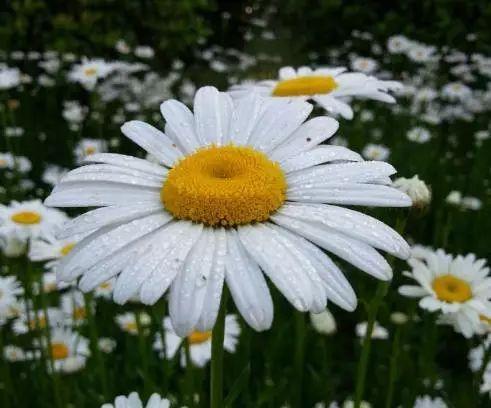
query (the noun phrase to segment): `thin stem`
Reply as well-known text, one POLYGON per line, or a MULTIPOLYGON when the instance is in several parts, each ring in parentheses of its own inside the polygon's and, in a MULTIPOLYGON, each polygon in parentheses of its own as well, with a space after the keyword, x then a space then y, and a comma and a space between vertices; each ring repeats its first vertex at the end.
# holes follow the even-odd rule
POLYGON ((194 369, 193 364, 191 360, 190 353, 190 345, 187 337, 184 341, 184 346, 186 365, 186 391, 187 403, 190 407, 194 407, 194 396, 195 392, 194 381, 194 369))
POLYGON ((295 349, 294 370, 295 380, 298 386, 295 389, 294 401, 293 406, 297 407, 301 407, 302 395, 302 387, 304 366, 305 346, 305 313, 296 311, 295 316, 295 349))
POLYGON ((224 288, 222 295, 221 303, 219 313, 212 334, 212 350, 211 365, 210 388, 210 408, 223 408, 223 347, 225 327, 226 307, 228 293, 224 288))
POLYGON ((378 310, 387 291, 390 284, 389 282, 380 281, 378 284, 375 296, 369 304, 368 313, 368 320, 366 332, 363 343, 359 364, 358 364, 356 385, 355 392, 355 401, 354 408, 359 408, 361 403, 364 391, 367 371, 371 347, 371 336, 374 326, 378 310))
POLYGON ((386 408, 392 408, 392 403, 394 392, 394 386, 396 381, 397 373, 397 365, 399 352, 399 348, 401 333, 401 329, 399 326, 396 330, 393 341, 392 346, 390 363, 388 388, 386 400, 386 405, 385 403, 386 408))

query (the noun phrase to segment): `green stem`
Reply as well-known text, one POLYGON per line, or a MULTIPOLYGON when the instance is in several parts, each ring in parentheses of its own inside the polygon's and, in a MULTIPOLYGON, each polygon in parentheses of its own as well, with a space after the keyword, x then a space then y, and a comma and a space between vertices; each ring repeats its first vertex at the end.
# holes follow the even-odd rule
POLYGON ((210 408, 223 408, 223 347, 225 327, 226 307, 228 293, 224 288, 222 295, 221 303, 218 317, 212 332, 212 351, 211 364, 210 387, 210 408))
POLYGON ((367 371, 371 347, 371 336, 374 326, 378 310, 381 304, 383 299, 387 292, 390 282, 381 281, 378 284, 375 296, 370 303, 368 309, 368 320, 366 332, 363 343, 359 364, 358 364, 356 385, 355 392, 355 401, 354 408, 359 408, 361 403, 364 391, 367 371))
POLYGON ((392 346, 390 363, 389 378, 388 388, 386 400, 386 405, 385 403, 386 408, 392 408, 392 403, 394 392, 394 386, 396 381, 397 373, 397 366, 399 350, 400 341, 401 333, 401 329, 399 326, 396 330, 393 341, 392 346))
POLYGON ((148 355, 146 347, 145 328, 142 323, 141 318, 141 312, 137 311, 135 314, 135 318, 138 330, 138 335, 139 351, 143 367, 144 392, 145 396, 150 394, 149 389, 150 381, 148 355))
POLYGON ((302 392, 303 374, 304 368, 305 346, 305 313, 296 311, 295 314, 295 348, 294 371, 295 379, 297 386, 295 389, 295 393, 293 407, 300 407, 302 399, 302 392))
POLYGON ((194 395, 195 391, 194 384, 194 369, 193 364, 191 360, 190 353, 190 347, 189 340, 186 338, 184 341, 184 347, 186 363, 186 394, 187 402, 188 406, 193 407, 194 405, 194 395))

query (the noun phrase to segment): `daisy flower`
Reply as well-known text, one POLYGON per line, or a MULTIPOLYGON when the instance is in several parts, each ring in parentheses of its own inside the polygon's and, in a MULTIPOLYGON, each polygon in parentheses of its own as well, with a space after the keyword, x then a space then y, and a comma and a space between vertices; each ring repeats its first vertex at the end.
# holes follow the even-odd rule
POLYGON ((53 233, 50 231, 39 238, 31 240, 28 256, 31 261, 38 262, 47 262, 46 267, 51 270, 55 270, 58 263, 61 258, 67 255, 81 238, 82 237, 72 237, 69 239, 56 239, 53 233))
POLYGON ((12 307, 17 304, 17 296, 23 295, 23 289, 20 283, 15 276, 0 276, 0 321, 12 316, 12 307))
POLYGON ((310 320, 313 327, 319 334, 329 335, 333 334, 337 331, 337 327, 335 319, 331 312, 327 309, 320 313, 310 313, 310 320))
POLYGON ((420 396, 416 398, 413 408, 447 408, 447 404, 444 402, 442 398, 438 397, 433 398, 427 395, 423 396, 420 396))
POLYGON ((472 90, 466 85, 460 82, 452 82, 443 86, 441 92, 442 96, 452 101, 462 101, 467 99, 472 96, 472 90))
POLYGON ((80 64, 76 64, 73 66, 68 74, 68 79, 73 82, 79 82, 85 89, 90 90, 94 89, 99 79, 104 78, 114 70, 113 64, 109 63, 102 59, 90 59, 84 58, 80 64))
POLYGON ((21 84, 21 74, 18 68, 0 67, 0 90, 4 90, 14 88, 21 84))
POLYGON ((44 330, 49 325, 49 327, 55 327, 59 325, 63 322, 63 315, 60 309, 50 307, 47 310, 47 315, 43 309, 35 311, 32 310, 32 305, 28 315, 23 311, 17 319, 13 323, 12 330, 17 335, 25 334, 31 331, 40 330, 44 330))
POLYGON ((407 139, 413 142, 420 143, 422 144, 427 142, 431 139, 431 135, 429 131, 425 128, 421 127, 414 127, 407 132, 407 139))
POLYGON ((338 114, 347 119, 353 119, 353 111, 348 102, 349 98, 356 97, 366 98, 394 104, 395 100, 388 92, 402 88, 402 84, 396 81, 385 81, 357 72, 346 72, 346 68, 342 67, 336 68, 322 68, 312 69, 308 67, 301 67, 296 70, 292 67, 284 67, 279 70, 279 80, 267 80, 254 83, 246 83, 232 86, 228 92, 235 98, 240 98, 252 89, 264 96, 285 97, 294 97, 304 100, 311 99, 332 114, 338 114))
MULTIPOLYGON (((385 340, 389 337, 389 333, 387 329, 382 326, 377 322, 375 322, 373 328, 371 335, 372 340, 373 339, 381 339, 385 340)), ((356 335, 361 338, 363 339, 365 336, 367 331, 368 323, 366 322, 362 322, 358 324, 357 324, 355 328, 356 335)))
MULTIPOLYGON (((143 408, 143 404, 137 392, 133 392, 126 396, 121 395, 116 397, 114 404, 110 403, 106 403, 101 406, 101 408, 143 408)), ((167 399, 162 397, 156 393, 153 393, 144 408, 170 408, 170 401, 167 399)))
POLYGON ((418 306, 431 312, 440 311, 445 314, 455 314, 443 317, 454 317, 455 328, 466 337, 470 337, 479 329, 481 316, 485 318, 491 318, 491 280, 489 276, 489 270, 484 259, 476 259, 475 254, 454 257, 439 249, 435 251, 427 251, 418 258, 413 257, 407 261, 412 268, 412 272, 405 272, 404 275, 415 280, 418 285, 404 285, 399 288, 399 292, 402 296, 421 298, 418 306))
POLYGON ((114 339, 106 337, 100 337, 98 340, 98 348, 103 352, 107 354, 113 352, 117 345, 117 343, 114 339))
POLYGON ((94 296, 97 298, 101 298, 110 299, 112 296, 114 288, 114 285, 116 281, 113 277, 111 279, 107 281, 100 284, 94 291, 94 296))
MULTIPOLYGON (((486 352, 491 345, 491 333, 484 338, 481 344, 471 349, 468 354, 469 366, 472 372, 478 372, 482 369, 482 365, 483 365, 486 352)), ((487 362, 490 369, 491 369, 491 362, 487 362)), ((489 368, 486 366, 485 370, 489 368)))
POLYGON ((14 160, 14 156, 10 153, 6 152, 8 153, 0 153, 0 169, 13 169, 15 161, 14 160))
POLYGON ((24 241, 30 238, 36 238, 42 235, 53 231, 67 220, 67 216, 62 212, 58 210, 45 207, 40 200, 33 200, 21 202, 12 201, 9 206, 0 205, 0 235, 7 236, 13 236, 24 241))
POLYGON ((413 203, 413 207, 418 208, 424 208, 430 203, 431 199, 431 192, 429 188, 424 181, 420 180, 418 175, 416 175, 411 178, 403 178, 405 177, 398 178, 393 182, 393 186, 403 192, 407 194, 411 199, 413 203))
POLYGON ((61 308, 67 322, 75 326, 78 326, 86 322, 87 317, 87 307, 95 308, 95 304, 86 305, 85 299, 83 295, 80 291, 76 290, 72 290, 72 291, 65 293, 61 296, 61 308))
POLYGON ((390 149, 383 145, 369 143, 364 147, 362 151, 362 155, 367 159, 372 160, 377 160, 381 161, 385 160, 389 157, 390 153, 390 149))
POLYGON ((170 287, 169 308, 173 326, 179 336, 185 336, 193 330, 208 331, 213 327, 219 308, 223 282, 227 283, 237 307, 246 321, 257 330, 269 329, 273 316, 273 303, 262 270, 295 308, 301 311, 323 312, 328 298, 348 311, 356 308, 356 295, 340 269, 320 247, 336 255, 378 279, 389 280, 392 276, 391 267, 376 249, 404 258, 409 255, 409 247, 395 231, 372 217, 335 205, 411 206, 410 197, 388 185, 395 168, 385 162, 365 162, 359 155, 344 147, 319 145, 334 134, 338 127, 337 121, 327 117, 317 117, 304 122, 314 107, 305 101, 282 98, 264 98, 252 93, 234 103, 228 94, 218 92, 214 87, 203 87, 196 94, 193 113, 176 99, 163 102, 161 109, 166 121, 166 134, 143 122, 131 121, 122 126, 123 133, 159 160, 161 164, 119 154, 99 154, 88 157, 92 164, 70 171, 46 200, 47 205, 66 207, 102 206, 66 223, 60 238, 90 232, 60 263, 58 270, 61 280, 71 281, 81 276, 79 286, 84 291, 92 290, 112 277, 117 277, 114 292, 115 301, 123 304, 136 294, 144 304, 154 304, 170 287))
MULTIPOLYGON (((132 312, 127 312, 115 316, 115 320, 120 329, 127 333, 134 335, 138 335, 138 323, 136 314, 132 312)), ((151 322, 151 318, 148 314, 140 311, 138 317, 144 333, 146 335, 147 329, 151 322)))
MULTIPOLYGON (((211 358, 211 351, 212 331, 193 331, 185 337, 179 337, 173 328, 170 318, 166 317, 163 321, 165 340, 165 346, 166 356, 169 360, 173 359, 177 352, 180 350, 180 362, 183 367, 186 365, 185 347, 181 344, 186 340, 189 345, 189 351, 191 362, 198 367, 203 367, 211 358)), ((241 330, 237 320, 237 316, 228 314, 225 319, 224 349, 231 353, 235 352, 241 330)), ((161 356, 163 356, 163 346, 161 338, 158 333, 153 345, 154 350, 158 351, 161 356)))
POLYGON ((351 68, 355 71, 361 72, 367 74, 373 73, 378 67, 378 62, 371 58, 357 57, 351 61, 351 68))
POLYGON ((78 164, 80 164, 90 156, 98 153, 107 152, 107 141, 100 139, 82 139, 77 145, 74 150, 75 157, 78 164))
POLYGON ((49 293, 65 289, 71 286, 72 284, 60 281, 57 280, 56 276, 56 272, 52 271, 48 271, 43 273, 41 277, 41 282, 34 282, 32 290, 34 294, 49 293))
POLYGON ((90 355, 88 340, 84 337, 73 331, 63 328, 55 328, 51 333, 51 340, 49 344, 43 339, 41 346, 45 348, 53 360, 53 369, 58 372, 69 373, 78 371, 84 367, 88 356, 90 355))
POLYGON ((52 186, 56 185, 61 179, 68 171, 68 170, 62 167, 52 164, 47 166, 42 175, 42 180, 43 182, 52 186))

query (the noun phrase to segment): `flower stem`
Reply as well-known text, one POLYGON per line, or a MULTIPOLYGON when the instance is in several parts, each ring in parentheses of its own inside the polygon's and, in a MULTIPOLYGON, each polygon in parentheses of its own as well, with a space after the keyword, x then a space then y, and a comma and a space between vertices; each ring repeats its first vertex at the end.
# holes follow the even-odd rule
POLYGON ((392 403, 394 392, 394 387, 397 375, 397 366, 399 350, 400 341, 401 333, 401 329, 399 326, 396 330, 393 341, 392 346, 390 363, 388 388, 386 400, 386 405, 385 403, 386 408, 392 408, 392 403))
POLYGON ((293 406, 297 407, 301 407, 302 387, 304 366, 305 348, 305 313, 296 311, 295 314, 295 351, 294 368, 295 380, 297 384, 297 387, 295 387, 295 393, 294 397, 293 406))
POLYGON ((354 408, 359 408, 361 403, 364 391, 367 371, 369 358, 371 347, 371 336, 374 326, 378 310, 381 304, 383 299, 387 292, 390 282, 381 281, 378 284, 375 296, 370 303, 368 309, 368 320, 366 332, 363 343, 359 364, 358 364, 356 385, 355 392, 355 401, 354 408))
POLYGON ((222 295, 221 303, 218 317, 212 332, 212 348, 211 367, 210 390, 210 408, 223 408, 223 347, 225 327, 226 307, 228 293, 224 288, 222 295))

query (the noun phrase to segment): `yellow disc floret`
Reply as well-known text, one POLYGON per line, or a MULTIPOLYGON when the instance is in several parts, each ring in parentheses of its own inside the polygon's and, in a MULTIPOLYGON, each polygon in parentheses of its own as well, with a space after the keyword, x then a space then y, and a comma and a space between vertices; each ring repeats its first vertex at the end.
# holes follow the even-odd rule
POLYGON ((203 223, 210 226, 231 226, 263 221, 267 220, 272 213, 282 205, 285 199, 286 187, 286 182, 284 174, 278 163, 269 160, 266 155, 249 147, 240 147, 232 145, 228 145, 220 147, 213 146, 200 149, 191 155, 184 158, 170 171, 161 191, 161 200, 166 209, 178 219, 186 219, 203 223))
POLYGON ((437 277, 433 280, 432 285, 438 299, 442 301, 451 302, 463 303, 467 301, 472 298, 472 291, 470 285, 465 281, 459 278, 449 274, 448 274, 437 277))
POLYGON ((63 343, 57 342, 53 342, 51 345, 51 355, 54 360, 58 360, 65 359, 69 356, 69 348, 63 343))
POLYGON ((308 96, 322 94, 328 94, 337 88, 337 84, 332 76, 324 75, 314 75, 312 76, 303 76, 285 80, 278 82, 272 93, 273 96, 287 97, 290 96, 308 96))
POLYGON ((207 341, 211 338, 213 332, 209 331, 202 332, 198 331, 195 331, 193 332, 187 336, 187 339, 190 345, 203 343, 207 341))
POLYGON ((40 223, 41 219, 41 215, 39 213, 31 211, 22 211, 12 215, 11 218, 12 221, 19 224, 23 224, 27 225, 36 224, 40 223))

